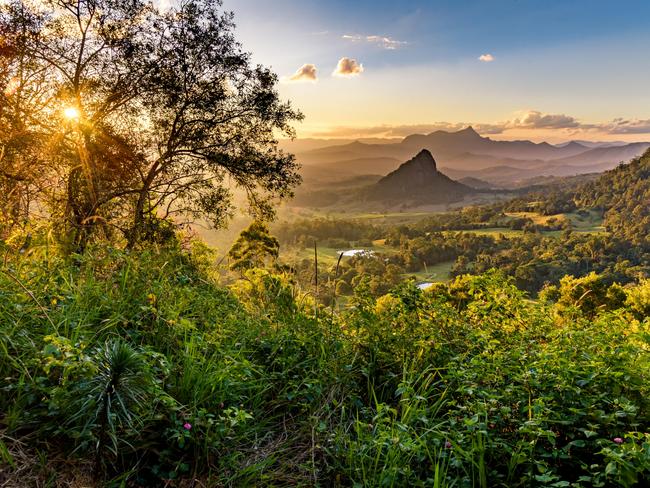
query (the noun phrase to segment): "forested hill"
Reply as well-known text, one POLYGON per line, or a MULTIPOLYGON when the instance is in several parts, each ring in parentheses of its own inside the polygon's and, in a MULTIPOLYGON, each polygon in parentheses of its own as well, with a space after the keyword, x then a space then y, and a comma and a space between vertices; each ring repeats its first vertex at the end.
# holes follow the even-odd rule
POLYGON ((604 212, 604 224, 607 230, 620 237, 628 240, 646 249, 650 249, 650 149, 641 156, 606 173, 596 180, 585 184, 579 188, 574 197, 575 203, 580 206, 596 208, 604 212))
POLYGON ((647 201, 650 184, 650 149, 641 156, 626 164, 622 164, 612 170, 605 172, 597 179, 584 184, 579 189, 576 198, 582 205, 607 209, 619 205, 625 200, 640 200, 645 197, 647 201))
POLYGON ((602 214, 604 228, 616 237, 642 247, 645 251, 650 250, 650 170, 650 149, 643 155, 602 174, 598 178, 581 183, 576 186, 558 187, 554 190, 547 188, 544 192, 536 191, 520 198, 514 199, 502 206, 507 210, 512 211, 534 210, 544 215, 551 215, 573 211, 579 208, 596 210, 602 214))

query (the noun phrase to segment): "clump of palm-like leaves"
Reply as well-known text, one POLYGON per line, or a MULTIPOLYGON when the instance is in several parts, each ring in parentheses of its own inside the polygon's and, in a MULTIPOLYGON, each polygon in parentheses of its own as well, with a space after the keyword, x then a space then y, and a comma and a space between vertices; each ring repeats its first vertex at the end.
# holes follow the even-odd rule
POLYGON ((68 418, 70 423, 83 423, 83 431, 92 434, 96 442, 94 471, 97 477, 103 471, 102 460, 107 448, 113 455, 117 454, 120 433, 126 429, 135 429, 140 421, 139 413, 143 410, 151 388, 152 382, 147 363, 142 356, 128 344, 118 339, 108 341, 96 350, 94 357, 96 369, 95 375, 80 384, 77 398, 73 404, 76 411, 68 418))

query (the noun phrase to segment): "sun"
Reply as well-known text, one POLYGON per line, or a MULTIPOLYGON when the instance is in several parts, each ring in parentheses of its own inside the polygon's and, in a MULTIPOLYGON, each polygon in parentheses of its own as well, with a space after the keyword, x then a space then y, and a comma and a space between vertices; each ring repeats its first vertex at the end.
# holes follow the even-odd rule
POLYGON ((66 119, 70 120, 74 120, 79 119, 80 115, 80 114, 79 110, 75 107, 70 106, 72 107, 67 107, 63 110, 63 114, 66 119))

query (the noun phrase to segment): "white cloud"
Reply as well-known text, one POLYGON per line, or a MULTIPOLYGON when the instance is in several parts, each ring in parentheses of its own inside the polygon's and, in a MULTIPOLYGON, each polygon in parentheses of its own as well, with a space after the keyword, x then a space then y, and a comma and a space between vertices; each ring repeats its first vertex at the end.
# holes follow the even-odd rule
POLYGON ((313 82, 317 81, 317 67, 313 64, 303 64, 288 80, 293 82, 308 81, 313 82))
POLYGON ((364 36, 356 34, 351 35, 347 34, 342 36, 343 39, 353 42, 366 42, 380 47, 387 50, 395 50, 408 44, 408 42, 404 41, 397 40, 387 36, 371 35, 364 36))
POLYGON ((356 76, 360 74, 364 71, 363 65, 359 63, 355 59, 344 57, 339 60, 336 68, 333 73, 334 76, 343 77, 347 77, 356 76))
POLYGON ((489 63, 489 62, 493 62, 495 59, 493 55, 488 53, 484 54, 482 54, 478 59, 479 61, 489 63))

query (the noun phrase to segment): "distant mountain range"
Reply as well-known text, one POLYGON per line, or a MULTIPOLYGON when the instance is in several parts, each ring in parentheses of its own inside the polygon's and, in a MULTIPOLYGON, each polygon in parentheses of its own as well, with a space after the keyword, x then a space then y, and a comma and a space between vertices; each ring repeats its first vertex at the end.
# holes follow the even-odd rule
MULTIPOLYGON (((526 185, 528 180, 552 176, 568 176, 605 171, 642 154, 650 146, 648 142, 629 143, 572 141, 559 145, 553 145, 545 142, 537 143, 525 140, 511 141, 498 141, 479 135, 471 126, 458 132, 435 131, 427 135, 419 134, 410 135, 398 142, 358 141, 343 143, 339 140, 333 145, 296 152, 297 159, 303 166, 303 175, 306 181, 342 179, 360 175, 382 175, 394 170, 405 160, 425 148, 435 155, 439 168, 452 178, 477 178, 492 186, 508 188, 526 185)), ((316 147, 316 140, 311 140, 301 147, 316 147)))

